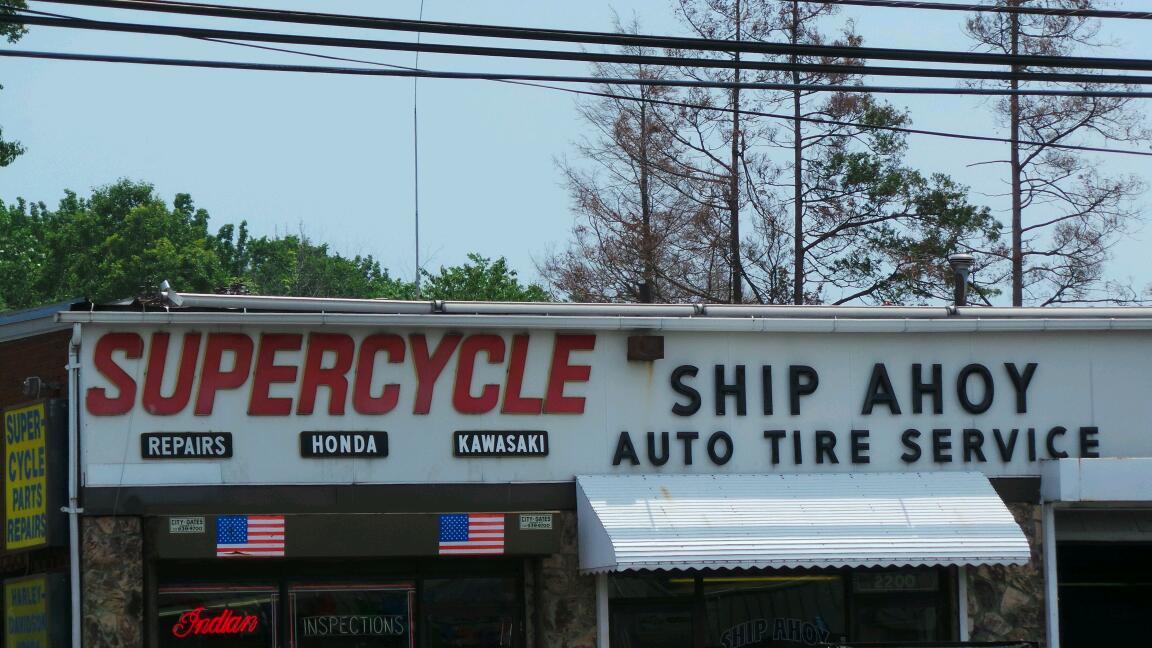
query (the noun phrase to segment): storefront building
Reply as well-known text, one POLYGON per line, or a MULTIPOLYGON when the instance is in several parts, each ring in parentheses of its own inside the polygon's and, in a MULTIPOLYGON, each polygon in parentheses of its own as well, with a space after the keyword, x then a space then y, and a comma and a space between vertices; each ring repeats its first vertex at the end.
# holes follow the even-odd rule
POLYGON ((0 314, 0 444, 5 468, 2 479, 5 504, 0 513, 3 540, 0 544, 0 580, 4 592, 0 598, 0 633, 6 646, 28 646, 67 645, 70 634, 69 584, 70 573, 69 534, 66 517, 60 510, 66 503, 68 466, 66 440, 68 428, 67 369, 70 326, 57 321, 56 314, 73 306, 70 301, 37 308, 0 314))
POLYGON ((85 646, 721 647, 1024 641, 1056 646, 1062 623, 1067 646, 1089 645, 1083 637, 1132 632, 1148 602, 1152 434, 1152 311, 779 308, 413 303, 174 295, 171 308, 63 312, 59 321, 74 326, 83 516, 82 558, 85 646))

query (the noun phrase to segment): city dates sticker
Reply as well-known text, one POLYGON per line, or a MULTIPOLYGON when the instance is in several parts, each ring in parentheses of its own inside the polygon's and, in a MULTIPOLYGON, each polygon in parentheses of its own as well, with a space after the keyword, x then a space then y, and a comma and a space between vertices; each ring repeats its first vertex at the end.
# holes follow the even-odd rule
POLYGON ((519 526, 520 530, 551 530, 553 527, 553 517, 551 513, 523 513, 519 515, 519 526))
POLYGON ((206 532, 205 516, 195 516, 193 517, 173 517, 169 518, 169 534, 201 534, 206 532))

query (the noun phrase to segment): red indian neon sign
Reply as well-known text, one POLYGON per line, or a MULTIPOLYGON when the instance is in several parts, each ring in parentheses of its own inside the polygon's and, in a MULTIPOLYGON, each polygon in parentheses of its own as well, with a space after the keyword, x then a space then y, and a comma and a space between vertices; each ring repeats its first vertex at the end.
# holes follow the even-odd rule
POLYGON ((247 634, 255 632, 258 627, 258 617, 247 613, 238 614, 227 608, 223 609, 221 613, 213 617, 204 615, 205 608, 201 606, 182 614, 177 622, 172 628, 172 634, 178 638, 184 638, 195 635, 224 635, 247 634))

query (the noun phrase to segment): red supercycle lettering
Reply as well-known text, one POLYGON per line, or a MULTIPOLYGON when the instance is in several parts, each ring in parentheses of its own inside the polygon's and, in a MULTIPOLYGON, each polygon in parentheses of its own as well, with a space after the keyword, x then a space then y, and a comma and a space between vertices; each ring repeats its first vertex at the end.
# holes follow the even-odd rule
POLYGON ((541 414, 543 398, 522 397, 524 376, 529 340, 529 336, 523 334, 514 336, 509 362, 507 382, 501 413, 512 414, 541 414))
POLYGON ((172 628, 172 634, 178 638, 186 638, 190 636, 251 634, 257 631, 259 623, 259 616, 246 613, 237 614, 229 608, 225 608, 215 616, 207 616, 204 607, 198 607, 182 614, 172 628))
POLYGON ((480 415, 498 411, 503 414, 581 414, 585 408, 585 396, 565 391, 590 380, 592 366, 573 361, 573 354, 594 351, 597 336, 588 334, 554 334, 549 348, 537 349, 526 333, 506 337, 492 333, 462 334, 450 332, 430 341, 424 332, 405 336, 387 333, 370 334, 359 341, 345 333, 245 333, 184 331, 177 359, 173 354, 171 332, 155 332, 146 339, 132 332, 108 332, 95 342, 92 362, 96 385, 88 388, 84 397, 88 413, 97 417, 129 414, 137 404, 151 416, 178 416, 191 406, 196 416, 212 416, 218 396, 225 392, 246 390, 227 399, 245 398, 249 416, 311 415, 316 411, 318 398, 328 397, 318 406, 329 415, 342 416, 349 406, 359 415, 383 415, 394 411, 403 397, 417 416, 430 414, 434 402, 449 403, 459 414, 480 415), (548 375, 525 387, 529 366, 536 368, 535 376, 548 375), (452 392, 436 401, 437 385, 452 392), (453 366, 455 374, 441 381, 449 366, 453 366), (140 386, 134 377, 144 375, 140 386), (491 377, 485 383, 477 375, 491 377))
POLYGON ((153 333, 142 402, 145 411, 155 415, 168 415, 175 414, 183 410, 189 402, 195 377, 195 366, 199 353, 201 334, 196 332, 185 333, 176 384, 171 396, 163 396, 161 392, 162 382, 166 367, 170 334, 163 332, 153 333))
POLYGON ((96 343, 94 363, 96 369, 116 387, 118 394, 110 398, 104 388, 92 388, 87 391, 86 402, 88 411, 95 415, 117 415, 127 413, 132 409, 135 399, 137 386, 132 377, 119 366, 112 357, 114 351, 121 350, 129 360, 141 358, 143 351, 143 341, 140 336, 134 333, 108 333, 96 343))
POLYGON ((195 410, 196 415, 208 415, 212 414, 216 392, 222 389, 237 389, 247 381, 251 365, 253 350, 253 342, 247 335, 231 333, 209 333, 201 374, 199 390, 195 410), (232 353, 234 362, 231 370, 222 371, 223 359, 226 352, 232 353))
POLYGON ((297 414, 309 414, 313 412, 318 387, 322 385, 329 388, 329 414, 339 415, 344 413, 348 387, 347 371, 351 368, 355 347, 352 339, 349 335, 312 333, 309 337, 309 342, 297 408, 297 414), (335 354, 334 365, 326 368, 322 366, 324 354, 329 351, 335 354))
POLYGON ((594 349, 596 339, 594 335, 557 335, 556 338, 543 412, 551 414, 561 413, 570 414, 578 414, 584 411, 585 399, 581 397, 564 396, 564 384, 572 382, 587 382, 590 377, 591 366, 569 364, 569 356, 572 351, 590 351, 594 349))
POLYGON ((413 413, 418 414, 429 414, 434 389, 436 381, 451 357, 462 336, 456 334, 450 334, 443 336, 434 353, 430 357, 426 337, 422 334, 415 334, 410 336, 413 353, 413 362, 415 367, 417 380, 417 390, 413 413))
POLYGON ((395 408, 399 400, 400 385, 396 383, 385 384, 379 396, 371 396, 371 386, 375 356, 379 351, 387 351, 389 363, 402 363, 405 358, 405 344, 402 336, 391 334, 379 334, 369 336, 363 341, 357 366, 353 399, 353 407, 359 414, 386 414, 395 408))
POLYGON ((480 396, 474 397, 470 392, 477 354, 482 351, 487 354, 489 363, 496 364, 503 362, 505 349, 503 339, 496 335, 472 335, 464 340, 460 350, 455 386, 453 394, 453 405, 458 412, 469 414, 480 414, 488 412, 495 408, 499 400, 500 385, 487 384, 482 387, 480 396))
POLYGON ((249 415, 265 416, 267 415, 282 416, 290 414, 292 410, 292 399, 288 397, 270 397, 269 390, 272 383, 294 383, 297 378, 297 366, 275 364, 277 351, 299 351, 302 345, 302 336, 298 334, 266 334, 261 337, 261 342, 253 377, 254 382, 251 393, 248 411, 249 415))

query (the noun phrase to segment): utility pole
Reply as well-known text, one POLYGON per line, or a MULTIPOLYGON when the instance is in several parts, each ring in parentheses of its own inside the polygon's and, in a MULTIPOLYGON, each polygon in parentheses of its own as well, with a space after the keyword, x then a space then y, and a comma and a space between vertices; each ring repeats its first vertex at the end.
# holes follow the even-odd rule
MULTIPOLYGON (((804 284, 805 262, 803 189, 802 181, 803 165, 803 150, 801 118, 801 95, 799 89, 793 89, 793 137, 794 169, 793 173, 794 187, 794 236, 793 303, 797 305, 804 305, 804 284)), ((798 44, 800 23, 799 10, 799 0, 793 0, 792 15, 791 42, 794 46, 798 44)), ((800 86, 800 75, 798 70, 794 67, 792 75, 794 85, 800 86)), ((799 60, 794 50, 790 57, 791 64, 795 66, 799 60)))
MULTIPOLYGON (((732 105, 733 109, 732 122, 730 168, 728 196, 730 223, 731 287, 730 296, 730 303, 742 303, 742 287, 743 275, 740 251, 740 207, 739 203, 740 123, 740 92, 741 72, 739 67, 740 53, 738 47, 735 52, 734 85, 732 89, 732 105)), ((738 46, 741 39, 741 0, 735 0, 735 40, 738 46)))
MULTIPOLYGON (((1009 99, 1010 105, 1010 152, 1012 211, 1012 248, 1011 255, 1012 271, 1012 304, 1016 307, 1022 306, 1023 279, 1021 167, 1020 158, 1020 100, 1015 91, 1019 90, 1020 84, 1016 76, 1024 69, 1020 66, 1013 63, 1012 70, 1014 74, 1009 86, 1013 91, 1009 99)), ((1011 54, 1014 58, 1019 55, 1020 26, 1018 13, 1012 12, 1009 17, 1011 46, 1011 54)), ((1011 7, 1020 7, 1020 0, 1008 0, 1011 7)))

